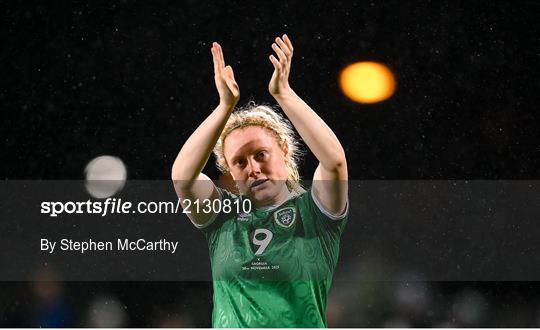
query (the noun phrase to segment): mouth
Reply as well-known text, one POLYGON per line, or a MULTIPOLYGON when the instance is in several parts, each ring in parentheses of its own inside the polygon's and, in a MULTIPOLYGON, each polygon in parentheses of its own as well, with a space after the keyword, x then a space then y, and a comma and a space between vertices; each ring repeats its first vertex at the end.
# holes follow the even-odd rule
POLYGON ((270 179, 260 179, 255 181, 250 185, 250 189, 253 189, 257 187, 258 186, 260 186, 269 180, 270 179))

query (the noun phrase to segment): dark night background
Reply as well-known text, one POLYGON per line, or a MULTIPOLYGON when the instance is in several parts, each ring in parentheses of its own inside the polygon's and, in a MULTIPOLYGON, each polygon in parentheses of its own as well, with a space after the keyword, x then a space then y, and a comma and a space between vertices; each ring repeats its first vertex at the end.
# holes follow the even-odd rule
MULTIPOLYGON (((213 40, 222 44, 226 62, 232 66, 242 94, 239 106, 252 100, 274 104, 266 88, 273 69, 268 59, 274 37, 287 32, 295 47, 290 84, 336 133, 347 153, 350 180, 381 179, 538 179, 540 175, 540 153, 537 105, 539 44, 537 27, 539 6, 535 1, 450 3, 385 1, 243 2, 142 2, 118 1, 88 2, 1 2, 0 97, 3 141, 2 176, 7 180, 31 179, 40 180, 82 179, 85 166, 94 157, 105 154, 120 157, 127 166, 129 179, 169 179, 173 161, 185 140, 217 104, 210 48, 213 40), (340 93, 337 77, 344 65, 361 60, 379 61, 389 66, 397 78, 396 95, 380 104, 368 105, 354 104, 340 93)), ((211 283, 114 283, 60 283, 65 299, 62 317, 50 316, 40 304, 35 286, 30 283, 3 283, 0 287, 0 326, 85 326, 85 310, 93 298, 104 294, 122 302, 125 321, 119 325, 142 326, 181 325, 210 326, 211 283)), ((361 303, 379 309, 360 320, 330 319, 332 326, 382 326, 394 324, 420 326, 540 326, 540 288, 536 282, 442 282, 424 284, 431 289, 433 308, 420 312, 413 308, 385 303, 384 293, 361 303), (485 310, 480 318, 468 318, 458 313, 462 294, 473 292, 464 302, 480 301, 485 310)), ((317 164, 314 156, 307 155, 300 174, 309 180, 317 164)), ((369 292, 389 292, 396 283, 374 283, 369 292)), ((218 178, 211 158, 204 172, 218 178)))

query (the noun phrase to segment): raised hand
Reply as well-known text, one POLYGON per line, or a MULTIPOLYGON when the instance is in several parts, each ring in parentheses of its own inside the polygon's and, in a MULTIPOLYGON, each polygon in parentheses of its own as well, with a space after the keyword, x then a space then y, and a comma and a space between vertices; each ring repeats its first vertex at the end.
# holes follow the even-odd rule
POLYGON ((275 97, 279 96, 290 91, 290 86, 288 81, 291 65, 293 53, 293 47, 291 42, 287 35, 284 34, 282 38, 278 37, 275 39, 275 43, 272 44, 272 48, 277 56, 277 59, 274 55, 270 55, 269 58, 274 67, 274 71, 269 84, 269 93, 275 97))
POLYGON ((230 65, 225 66, 225 63, 221 46, 216 41, 212 45, 211 52, 213 57, 215 80, 216 87, 220 98, 220 103, 228 107, 233 108, 238 102, 240 95, 239 87, 235 80, 233 70, 230 65))

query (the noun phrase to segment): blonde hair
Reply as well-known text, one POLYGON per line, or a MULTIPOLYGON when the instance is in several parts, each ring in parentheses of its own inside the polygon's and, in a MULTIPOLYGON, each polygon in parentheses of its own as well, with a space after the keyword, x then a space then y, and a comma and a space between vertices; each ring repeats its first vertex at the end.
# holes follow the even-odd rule
POLYGON ((303 155, 303 153, 298 143, 291 123, 269 106, 263 105, 258 105, 251 101, 245 106, 233 112, 230 116, 213 150, 216 160, 216 164, 219 170, 223 173, 231 172, 224 155, 224 142, 227 137, 233 130, 249 126, 259 126, 267 129, 275 136, 279 146, 282 148, 286 145, 288 152, 288 158, 286 163, 288 175, 286 182, 287 188, 291 191, 298 193, 305 191, 300 182, 300 176, 298 170, 298 163, 303 155))

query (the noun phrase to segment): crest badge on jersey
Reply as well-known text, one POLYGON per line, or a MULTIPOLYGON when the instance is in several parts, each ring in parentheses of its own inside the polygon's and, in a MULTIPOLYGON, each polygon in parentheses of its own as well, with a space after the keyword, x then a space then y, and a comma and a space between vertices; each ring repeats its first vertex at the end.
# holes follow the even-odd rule
POLYGON ((279 210, 274 213, 274 218, 277 224, 282 227, 287 228, 291 227, 295 222, 296 220, 297 212, 296 208, 292 207, 286 207, 279 210))

